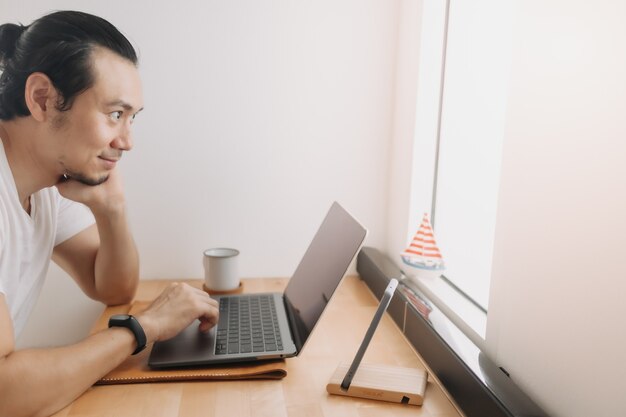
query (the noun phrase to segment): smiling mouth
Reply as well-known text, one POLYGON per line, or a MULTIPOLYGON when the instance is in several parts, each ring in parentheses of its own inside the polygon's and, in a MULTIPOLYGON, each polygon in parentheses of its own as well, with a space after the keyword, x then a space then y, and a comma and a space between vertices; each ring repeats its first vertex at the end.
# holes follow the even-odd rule
POLYGON ((98 158, 109 164, 115 165, 121 158, 122 156, 122 152, 108 155, 99 155, 98 158))
POLYGON ((118 162, 121 158, 122 157, 112 158, 107 157, 99 156, 99 158, 105 161, 112 162, 118 162))
POLYGON ((107 170, 111 170, 115 168, 120 158, 115 158, 99 156, 98 158, 102 161, 103 168, 107 170))

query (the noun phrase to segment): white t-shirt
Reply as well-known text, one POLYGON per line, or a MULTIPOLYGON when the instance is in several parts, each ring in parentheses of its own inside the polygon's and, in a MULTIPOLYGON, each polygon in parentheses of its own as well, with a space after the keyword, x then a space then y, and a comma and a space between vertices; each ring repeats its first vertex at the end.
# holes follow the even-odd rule
POLYGON ((86 206, 63 198, 55 187, 43 189, 31 196, 31 212, 30 217, 20 203, 14 179, 6 157, 4 147, 0 140, 0 292, 4 294, 14 327, 15 339, 20 335, 41 291, 48 268, 54 246, 61 243, 94 223, 94 218, 91 212, 86 206))

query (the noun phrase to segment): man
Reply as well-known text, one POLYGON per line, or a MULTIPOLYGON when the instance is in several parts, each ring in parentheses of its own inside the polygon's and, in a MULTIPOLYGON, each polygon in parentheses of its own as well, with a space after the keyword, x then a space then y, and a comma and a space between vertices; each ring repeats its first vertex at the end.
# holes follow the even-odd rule
POLYGON ((89 297, 110 305, 130 302, 138 285, 138 254, 127 224, 124 195, 117 165, 124 152, 132 148, 131 124, 142 107, 142 95, 135 51, 126 38, 106 20, 85 13, 64 11, 49 14, 26 26, 7 24, 0 26, 0 183, 0 416, 47 416, 62 408, 145 344, 172 337, 199 317, 201 331, 208 331, 217 321, 217 305, 206 293, 183 284, 172 285, 145 311, 133 318, 127 317, 112 320, 111 327, 74 345, 59 348, 16 351, 14 345, 36 300, 51 258, 69 274, 89 297))

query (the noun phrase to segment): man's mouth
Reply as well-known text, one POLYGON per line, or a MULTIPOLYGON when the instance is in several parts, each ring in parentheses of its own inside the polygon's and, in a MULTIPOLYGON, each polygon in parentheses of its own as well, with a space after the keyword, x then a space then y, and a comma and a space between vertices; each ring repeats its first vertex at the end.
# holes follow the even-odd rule
POLYGON ((105 167, 105 168, 109 170, 114 168, 119 160, 120 160, 121 156, 117 157, 111 156, 99 156, 98 158, 102 160, 105 167))
POLYGON ((121 159, 121 155, 116 157, 110 156, 112 157, 104 156, 99 156, 99 158, 104 160, 106 161, 113 162, 113 163, 117 162, 121 159))

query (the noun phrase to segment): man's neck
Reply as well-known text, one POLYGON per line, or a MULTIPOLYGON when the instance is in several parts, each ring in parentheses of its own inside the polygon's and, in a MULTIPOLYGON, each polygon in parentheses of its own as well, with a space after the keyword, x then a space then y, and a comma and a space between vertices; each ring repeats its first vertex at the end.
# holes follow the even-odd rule
POLYGON ((39 161, 37 152, 35 151, 34 140, 35 133, 27 118, 19 118, 15 120, 0 122, 0 136, 16 187, 20 202, 26 211, 30 213, 30 196, 34 193, 44 188, 54 185, 57 180, 54 176, 44 170, 43 161, 39 161))

